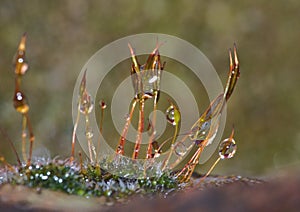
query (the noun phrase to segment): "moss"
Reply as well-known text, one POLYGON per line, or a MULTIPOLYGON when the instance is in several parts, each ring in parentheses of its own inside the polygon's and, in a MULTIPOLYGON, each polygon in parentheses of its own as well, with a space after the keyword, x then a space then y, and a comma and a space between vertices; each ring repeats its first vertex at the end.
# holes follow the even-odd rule
POLYGON ((151 193, 168 193, 171 189, 178 188, 179 184, 171 174, 167 173, 163 173, 157 176, 137 179, 131 179, 111 174, 97 166, 89 164, 85 165, 81 168, 79 164, 75 162, 71 163, 67 161, 58 160, 55 160, 43 163, 34 163, 30 166, 20 167, 14 167, 15 171, 9 171, 6 179, 1 183, 9 183, 17 185, 23 185, 36 188, 44 188, 76 195, 88 197, 96 196, 97 197, 102 196, 111 197, 116 199, 125 197, 134 193, 140 193, 144 194, 151 193))

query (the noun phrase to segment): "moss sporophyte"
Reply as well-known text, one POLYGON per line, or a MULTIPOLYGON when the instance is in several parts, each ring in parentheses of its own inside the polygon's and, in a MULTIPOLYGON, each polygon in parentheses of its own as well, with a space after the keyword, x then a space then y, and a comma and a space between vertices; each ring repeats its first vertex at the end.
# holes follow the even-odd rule
MULTIPOLYGON (((178 130, 181 120, 180 108, 169 99, 169 106, 165 113, 166 120, 174 129, 172 137, 159 143, 155 138, 157 122, 156 113, 161 91, 162 75, 165 65, 161 61, 158 44, 148 57, 144 65, 140 64, 133 48, 128 44, 132 63, 130 72, 134 91, 128 115, 113 155, 100 156, 100 143, 95 146, 91 139, 94 135, 91 129, 90 114, 94 108, 94 101, 87 88, 86 71, 81 80, 78 97, 78 110, 71 141, 71 156, 65 160, 57 159, 32 159, 34 136, 29 116, 30 107, 21 86, 23 75, 27 73, 28 65, 25 57, 26 47, 26 33, 21 39, 14 61, 15 85, 13 104, 15 108, 22 116, 22 128, 21 135, 22 147, 21 151, 22 157, 20 158, 12 142, 8 139, 17 158, 18 164, 12 165, 6 162, 5 158, 1 157, 2 166, 0 176, 0 184, 7 183, 61 191, 71 194, 83 196, 104 196, 118 198, 139 192, 140 193, 162 192, 164 193, 184 187, 189 181, 203 151, 215 138, 219 128, 221 115, 225 105, 232 93, 240 74, 236 45, 233 50, 229 50, 229 72, 225 90, 214 99, 186 134, 179 139, 178 130), (76 158, 75 150, 76 134, 80 117, 85 119, 85 135, 88 148, 89 161, 84 163, 80 152, 76 158), (138 110, 138 124, 135 145, 129 154, 124 150, 126 145, 129 126, 133 120, 133 113, 138 110), (145 125, 145 101, 151 102, 153 114, 149 126, 145 125), (149 135, 145 157, 141 153, 142 134, 146 129, 149 135), (192 147, 197 149, 180 171, 175 168, 184 159, 192 147), (115 168, 122 167, 118 173, 110 173, 111 166, 115 168), (171 156, 176 160, 170 160, 171 156), (164 158, 157 162, 160 157, 164 158), (185 142, 188 140, 193 142, 185 142)), ((220 143, 219 150, 219 157, 208 172, 202 178, 200 182, 205 179, 220 160, 233 157, 236 151, 236 144, 234 140, 234 129, 231 135, 220 143)), ((107 105, 103 99, 99 104, 101 113, 99 129, 102 134, 104 112, 107 105)))

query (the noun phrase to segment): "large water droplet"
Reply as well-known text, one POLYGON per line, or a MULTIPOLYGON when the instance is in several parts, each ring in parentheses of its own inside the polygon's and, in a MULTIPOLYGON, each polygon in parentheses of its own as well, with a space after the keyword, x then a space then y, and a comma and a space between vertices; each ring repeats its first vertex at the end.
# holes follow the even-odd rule
POLYGON ((186 154, 187 150, 187 147, 183 144, 185 143, 179 142, 175 145, 175 150, 174 150, 177 155, 180 156, 184 156, 186 154))
POLYGON ((179 124, 180 118, 180 113, 174 105, 173 104, 167 108, 166 113, 166 118, 168 122, 174 126, 179 124))
POLYGON ((225 159, 232 158, 236 152, 237 148, 237 146, 235 140, 232 138, 228 138, 224 140, 220 143, 219 148, 219 155, 221 159, 225 159))
POLYGON ((94 103, 90 94, 86 93, 85 92, 81 99, 80 104, 80 111, 81 113, 86 115, 87 114, 91 113, 93 109, 94 105, 94 103))
POLYGON ((200 126, 195 126, 191 131, 190 136, 189 134, 190 139, 194 141, 195 140, 205 140, 205 139, 207 136, 209 132, 211 125, 211 121, 207 121, 205 122, 200 126))

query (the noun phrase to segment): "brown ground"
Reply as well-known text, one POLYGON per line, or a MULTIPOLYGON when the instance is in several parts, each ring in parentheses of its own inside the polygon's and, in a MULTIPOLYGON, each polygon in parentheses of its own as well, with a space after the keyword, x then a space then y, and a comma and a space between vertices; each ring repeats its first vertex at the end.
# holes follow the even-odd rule
POLYGON ((19 186, 15 187, 8 185, 2 186, 0 190, 0 211, 244 211, 300 211, 300 177, 295 174, 287 174, 287 175, 263 182, 259 180, 239 177, 221 177, 219 176, 207 178, 204 183, 196 185, 199 179, 195 178, 194 182, 194 186, 185 189, 176 193, 171 194, 166 198, 162 197, 144 197, 136 196, 126 203, 107 203, 105 198, 94 198, 88 199, 45 190, 40 191, 19 186))

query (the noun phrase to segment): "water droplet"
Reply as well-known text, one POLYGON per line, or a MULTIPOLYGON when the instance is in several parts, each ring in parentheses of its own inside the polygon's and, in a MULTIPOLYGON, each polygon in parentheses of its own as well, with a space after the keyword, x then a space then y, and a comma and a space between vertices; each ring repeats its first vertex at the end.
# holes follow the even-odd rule
POLYGON ((27 104, 27 100, 25 95, 20 91, 17 91, 14 96, 14 99, 13 100, 15 109, 20 113, 24 114, 28 112, 29 108, 29 105, 27 104))
POLYGON ((159 145, 157 141, 155 139, 152 143, 152 148, 154 149, 155 153, 161 153, 161 150, 159 150, 159 145))
POLYGON ((237 148, 237 146, 235 140, 232 138, 228 138, 224 140, 220 143, 219 148, 219 155, 221 159, 225 159, 232 158, 236 152, 237 148))
POLYGON ((80 111, 81 113, 86 115, 87 114, 91 113, 93 109, 94 105, 94 103, 92 99, 91 95, 86 92, 85 92, 82 97, 80 101, 80 111))
POLYGON ((15 68, 15 73, 18 75, 24 75, 26 73, 29 68, 29 67, 28 63, 25 62, 23 58, 18 58, 17 61, 15 68))
POLYGON ((155 75, 151 78, 150 78, 148 82, 151 83, 153 83, 157 81, 158 80, 158 76, 155 75))
POLYGON ((28 65, 26 62, 25 55, 26 36, 27 35, 23 35, 23 36, 20 42, 17 52, 15 60, 15 74, 20 75, 24 75, 28 69, 29 66, 28 65))
POLYGON ((148 99, 152 98, 156 95, 158 95, 158 91, 160 90, 160 83, 161 71, 146 68, 145 70, 143 66, 140 66, 139 70, 141 71, 137 72, 132 69, 131 76, 136 98, 141 99, 148 99))
MULTIPOLYGON (((137 58, 131 45, 128 45, 131 53, 132 65, 131 72, 131 76, 134 89, 135 93, 135 98, 140 99, 146 99, 153 98, 153 96, 159 97, 158 96, 158 92, 156 92, 160 90, 160 82, 161 74, 163 69, 163 65, 161 64, 159 52, 158 51, 158 47, 150 54, 148 58, 146 63, 144 65, 140 65, 137 60, 137 58)), ((157 100, 158 102, 158 97, 157 100)))
POLYGON ((130 119, 130 114, 127 113, 127 115, 126 113, 124 117, 125 121, 129 121, 130 119))
POLYGON ((175 153, 179 156, 184 156, 186 154, 187 150, 187 147, 183 144, 185 143, 179 142, 178 142, 175 147, 175 153))
POLYGON ((191 131, 190 136, 189 134, 190 139, 194 141, 195 140, 205 140, 205 139, 207 136, 209 132, 211 124, 211 121, 207 121, 205 122, 200 126, 195 126, 191 131))
POLYGON ((172 104, 172 105, 167 108, 166 113, 166 118, 168 122, 174 126, 179 124, 180 118, 180 113, 178 109, 172 104))
POLYGON ((105 100, 101 100, 99 103, 99 104, 101 108, 101 109, 105 109, 107 106, 105 102, 103 101, 105 100))
POLYGON ((154 90, 157 79, 157 76, 154 76, 152 71, 150 70, 143 70, 141 74, 141 89, 146 97, 147 98, 152 98, 154 95, 154 90))
POLYGON ((90 139, 94 136, 93 131, 90 129, 91 130, 87 130, 86 133, 85 133, 87 138, 90 139))
POLYGON ((48 176, 42 175, 41 178, 43 180, 47 180, 48 178, 48 176))

